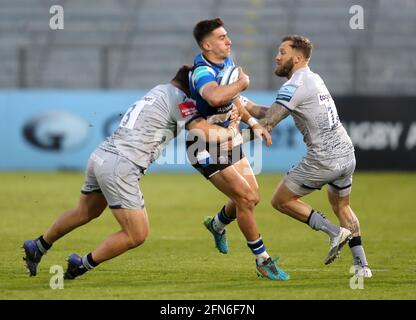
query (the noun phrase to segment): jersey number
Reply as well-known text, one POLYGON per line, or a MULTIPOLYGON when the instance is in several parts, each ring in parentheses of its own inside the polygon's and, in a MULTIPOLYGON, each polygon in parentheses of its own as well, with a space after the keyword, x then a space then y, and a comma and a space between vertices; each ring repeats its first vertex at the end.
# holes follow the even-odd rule
POLYGON ((153 103, 155 99, 154 97, 144 97, 143 99, 136 102, 129 108, 123 117, 120 123, 120 127, 123 127, 129 129, 133 129, 136 121, 140 113, 145 105, 153 103))
POLYGON ((334 102, 332 98, 329 94, 318 94, 319 105, 324 105, 324 108, 325 106, 327 112, 328 120, 329 127, 331 130, 337 128, 339 125, 339 118, 337 110, 334 102))

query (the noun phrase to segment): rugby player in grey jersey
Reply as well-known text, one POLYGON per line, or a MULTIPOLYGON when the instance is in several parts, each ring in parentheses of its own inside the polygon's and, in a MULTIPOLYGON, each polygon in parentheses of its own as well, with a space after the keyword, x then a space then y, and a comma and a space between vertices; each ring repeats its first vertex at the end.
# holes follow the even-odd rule
POLYGON ((157 159, 164 148, 184 127, 189 130, 197 130, 210 141, 225 142, 237 136, 239 119, 236 115, 232 120, 229 129, 209 124, 205 119, 199 118, 191 123, 187 123, 197 112, 194 101, 189 98, 188 75, 190 66, 182 66, 170 83, 159 85, 150 90, 146 95, 130 107, 123 117, 117 130, 101 144, 96 149, 91 155, 87 165, 84 183, 82 187, 78 206, 61 214, 40 238, 25 241, 23 247, 25 254, 24 259, 31 277, 37 275, 37 267, 42 257, 51 247, 53 243, 76 228, 87 223, 101 215, 108 204, 120 226, 121 230, 109 236, 91 252, 83 256, 74 253, 69 256, 67 269, 64 276, 65 279, 73 279, 98 265, 142 244, 148 236, 149 223, 142 193, 139 188, 138 183, 151 163, 157 159))
POLYGON ((352 183, 352 177, 356 163, 353 145, 349 136, 340 121, 335 104, 328 90, 320 76, 309 69, 308 65, 313 47, 309 39, 301 36, 294 35, 283 38, 277 53, 275 74, 280 77, 285 77, 289 79, 279 90, 275 103, 267 110, 265 118, 258 121, 270 131, 280 121, 291 114, 307 145, 307 154, 300 163, 289 171, 276 188, 271 201, 273 207, 281 212, 307 224, 315 230, 322 230, 330 236, 330 249, 324 263, 329 264, 338 256, 343 245, 348 242, 352 253, 355 270, 357 274, 366 277, 372 277, 361 241, 360 224, 350 205, 350 195, 352 183), (334 212, 339 220, 341 228, 332 223, 319 212, 312 209, 310 205, 300 200, 302 197, 328 184, 328 198, 334 212))

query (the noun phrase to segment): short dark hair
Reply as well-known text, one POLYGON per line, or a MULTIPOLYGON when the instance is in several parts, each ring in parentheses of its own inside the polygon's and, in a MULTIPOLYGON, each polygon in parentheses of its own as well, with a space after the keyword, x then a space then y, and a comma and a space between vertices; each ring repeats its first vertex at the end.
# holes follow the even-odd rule
POLYGON ((176 74, 172 80, 178 82, 181 87, 181 90, 185 92, 189 97, 190 95, 189 82, 189 72, 191 71, 192 67, 188 65, 182 65, 179 69, 176 74))
POLYGON ((201 44, 204 38, 214 30, 225 25, 222 19, 220 17, 210 20, 203 20, 197 23, 194 28, 193 31, 193 35, 195 39, 199 46, 201 46, 201 44))
POLYGON ((303 36, 297 35, 288 35, 283 38, 281 42, 290 41, 292 42, 291 47, 301 52, 306 59, 310 59, 312 53, 313 47, 313 45, 309 39, 303 36))

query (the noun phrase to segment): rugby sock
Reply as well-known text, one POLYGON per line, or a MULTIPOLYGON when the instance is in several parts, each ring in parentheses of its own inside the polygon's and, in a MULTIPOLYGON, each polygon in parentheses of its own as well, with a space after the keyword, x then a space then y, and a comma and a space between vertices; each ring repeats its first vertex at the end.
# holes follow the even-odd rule
POLYGON ((42 234, 40 237, 35 240, 37 246, 39 250, 42 254, 42 255, 46 253, 52 246, 51 244, 48 244, 44 239, 42 234))
POLYGON ((261 236, 258 239, 254 241, 247 241, 247 244, 249 248, 250 248, 254 255, 256 255, 257 264, 261 264, 265 261, 270 257, 266 250, 266 248, 264 244, 263 243, 261 236))
POLYGON ((359 265, 364 266, 368 265, 365 254, 364 249, 361 242, 361 236, 357 236, 352 238, 349 242, 349 246, 353 257, 354 263, 355 265, 359 265))
POLYGON ((225 206, 223 206, 223 207, 214 218, 212 224, 213 229, 220 234, 222 234, 226 226, 227 225, 233 221, 235 220, 235 219, 228 217, 225 212, 225 206))
POLYGON ((338 235, 340 231, 340 227, 334 224, 325 217, 319 212, 312 210, 310 215, 306 223, 313 229, 318 231, 322 231, 326 233, 332 238, 338 235))
POLYGON ((95 262, 92 257, 92 254, 90 253, 82 257, 82 263, 87 270, 90 270, 96 267, 100 263, 95 262))

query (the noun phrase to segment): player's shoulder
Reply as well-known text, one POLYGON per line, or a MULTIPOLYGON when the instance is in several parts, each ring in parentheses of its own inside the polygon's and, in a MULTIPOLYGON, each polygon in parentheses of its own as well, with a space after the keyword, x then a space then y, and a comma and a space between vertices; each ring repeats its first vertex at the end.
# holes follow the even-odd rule
POLYGON ((185 100, 187 97, 186 93, 177 87, 170 83, 168 83, 164 85, 164 89, 167 94, 170 98, 171 99, 177 101, 175 102, 180 102, 185 100))
POLYGON ((171 92, 174 87, 173 85, 169 84, 159 84, 154 87, 147 92, 144 97, 148 96, 156 98, 168 95, 170 91, 171 92))
POLYGON ((318 73, 312 71, 308 68, 307 70, 303 72, 303 81, 306 86, 319 86, 324 83, 321 77, 318 73))
POLYGON ((289 101, 292 96, 294 95, 298 88, 304 85, 305 84, 304 79, 305 76, 303 72, 298 71, 293 74, 291 78, 284 83, 280 88, 278 92, 278 99, 280 96, 280 99, 284 100, 289 101))
POLYGON ((290 85, 295 87, 299 87, 307 85, 309 81, 313 78, 315 74, 307 67, 299 69, 292 76, 284 85, 290 85))
POLYGON ((194 60, 194 64, 192 70, 194 71, 198 69, 198 70, 202 68, 202 69, 206 68, 211 69, 213 69, 213 67, 210 62, 206 60, 202 54, 203 53, 199 53, 195 58, 194 60))
POLYGON ((295 95, 300 99, 302 99, 307 95, 307 91, 309 79, 310 72, 309 68, 303 68, 298 70, 292 75, 290 79, 283 84, 280 88, 278 92, 276 100, 284 101, 289 103, 295 95))
POLYGON ((298 70, 294 73, 290 79, 283 84, 281 88, 283 91, 287 91, 292 93, 297 92, 302 92, 303 95, 308 91, 315 88, 320 87, 323 82, 322 78, 318 74, 313 72, 307 67, 298 70))
POLYGON ((142 99, 146 99, 150 103, 155 103, 156 101, 163 102, 170 104, 176 104, 185 99, 187 95, 181 90, 169 82, 164 84, 160 84, 154 87, 147 93, 145 95, 142 99))

